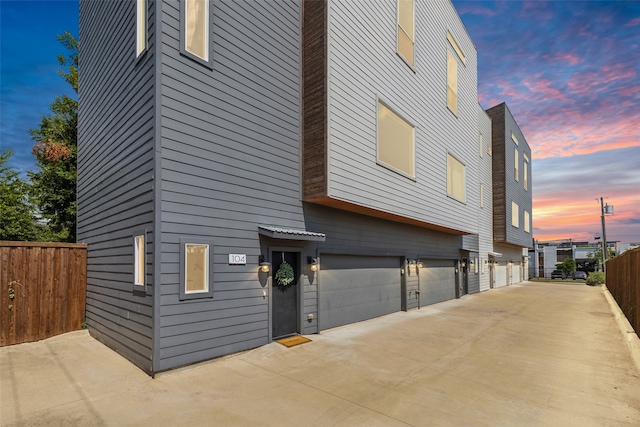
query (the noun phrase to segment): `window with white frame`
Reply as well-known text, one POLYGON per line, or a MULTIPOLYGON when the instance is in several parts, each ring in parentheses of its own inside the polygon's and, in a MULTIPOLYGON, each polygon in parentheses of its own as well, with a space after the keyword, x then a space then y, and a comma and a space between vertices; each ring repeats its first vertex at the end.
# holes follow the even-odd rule
POLYGON ((204 238, 194 238, 181 238, 179 255, 180 263, 180 277, 179 296, 180 300, 185 300, 209 298, 213 298, 213 240, 204 238))
POLYGON ((147 0, 137 0, 136 7, 136 57, 140 56, 146 49, 147 47, 147 0))
POLYGON ((515 150, 514 153, 514 177, 516 181, 519 181, 519 155, 518 150, 515 150))
POLYGON ((378 148, 377 153, 379 162, 395 170, 411 177, 415 177, 415 130, 413 125, 397 114, 382 102, 378 101, 378 126, 377 130, 378 148))
POLYGON ((480 197, 479 204, 482 209, 484 205, 484 187, 483 183, 480 183, 479 192, 479 199, 480 197))
POLYGON ((514 142, 517 146, 519 144, 518 140, 516 136, 513 132, 512 130, 511 133, 511 138, 514 142))
POLYGON ((207 293, 209 290, 209 244, 198 244, 186 243, 184 253, 185 257, 184 262, 184 285, 186 294, 201 293, 207 293))
POLYGON ((530 215, 528 211, 524 211, 523 217, 524 216, 523 220, 524 222, 524 231, 528 233, 530 232, 530 215))
POLYGON ((519 208, 518 204, 512 201, 512 225, 515 227, 519 228, 519 208))
POLYGON ((457 62, 451 51, 447 50, 447 106, 453 113, 457 115, 457 62))
POLYGON ((524 190, 528 192, 528 165, 529 159, 525 152, 524 154, 523 152, 523 180, 524 190))
POLYGON ((398 24, 397 33, 397 51, 412 67, 414 64, 414 49, 415 39, 414 35, 415 17, 414 0, 398 0, 397 6, 398 10, 397 17, 398 24))
POLYGON ((210 29, 211 13, 209 0, 183 0, 182 5, 182 13, 181 32, 182 30, 181 52, 185 53, 200 62, 210 66, 210 29))
POLYGON ((145 257, 145 235, 138 235, 134 237, 134 285, 139 286, 145 286, 145 264, 146 266, 145 257))
POLYGON ((452 197, 462 202, 466 202, 465 165, 452 155, 447 152, 447 194, 452 197))
POLYGON ((479 151, 479 155, 482 159, 483 155, 484 148, 483 145, 483 135, 480 133, 478 137, 479 151))

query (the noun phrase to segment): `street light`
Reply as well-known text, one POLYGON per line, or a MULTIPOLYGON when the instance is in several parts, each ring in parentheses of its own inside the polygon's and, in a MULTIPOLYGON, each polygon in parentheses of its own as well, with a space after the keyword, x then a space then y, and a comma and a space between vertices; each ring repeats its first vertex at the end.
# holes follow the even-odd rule
POLYGON ((613 207, 607 204, 605 205, 603 201, 603 197, 600 197, 601 209, 601 216, 603 244, 603 272, 606 274, 607 247, 606 239, 605 216, 609 214, 613 214, 613 207))

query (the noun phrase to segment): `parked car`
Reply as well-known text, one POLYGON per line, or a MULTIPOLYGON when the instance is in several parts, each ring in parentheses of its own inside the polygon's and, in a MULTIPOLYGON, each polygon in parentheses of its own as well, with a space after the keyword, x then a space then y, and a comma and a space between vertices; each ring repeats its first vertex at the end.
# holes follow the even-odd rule
POLYGON ((551 279, 557 279, 555 278, 564 279, 566 278, 564 271, 559 269, 555 269, 551 274, 551 279))
POLYGON ((579 279, 582 280, 586 280, 587 278, 587 273, 583 271, 575 271, 573 275, 573 280, 579 279))

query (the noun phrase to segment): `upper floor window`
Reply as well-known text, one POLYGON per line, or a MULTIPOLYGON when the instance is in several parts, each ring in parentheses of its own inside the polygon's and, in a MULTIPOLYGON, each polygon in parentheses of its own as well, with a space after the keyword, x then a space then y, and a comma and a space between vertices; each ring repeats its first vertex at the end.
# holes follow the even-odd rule
POLYGON ((460 47, 449 31, 447 31, 447 38, 449 42, 459 57, 463 64, 465 63, 466 59, 466 58, 460 47))
POLYGON ((484 152, 483 145, 483 136, 480 132, 479 136, 478 141, 479 139, 479 156, 482 157, 483 157, 483 150, 484 152))
POLYGON ((519 155, 518 150, 515 150, 514 153, 514 176, 516 181, 519 181, 519 155))
POLYGON ((514 133, 513 132, 512 130, 511 134, 511 138, 517 146, 519 144, 518 140, 514 133))
POLYGON ((185 53, 207 66, 211 66, 210 25, 212 13, 209 0, 185 0, 182 2, 181 25, 181 32, 182 36, 181 43, 181 52, 185 53))
POLYGON ((447 106, 453 113, 457 115, 457 61, 449 50, 447 50, 447 106))
POLYGON ((525 152, 524 154, 523 152, 523 178, 524 190, 528 192, 528 165, 529 159, 525 152))
POLYGON ((447 194, 452 197, 460 201, 466 202, 465 165, 449 153, 447 153, 447 194))
POLYGON ((524 231, 526 232, 530 232, 530 215, 528 211, 524 211, 524 219, 523 217, 524 224, 524 231))
POLYGON ((512 225, 515 227, 519 227, 519 205, 512 201, 512 225))
POLYGON ((483 183, 480 183, 479 192, 480 199, 479 204, 482 209, 484 206, 484 187, 483 183))
POLYGON ((411 177, 415 177, 415 131, 414 126, 398 115, 379 100, 378 105, 378 126, 377 130, 378 148, 378 161, 398 171, 411 177))
POLYGON ((397 49, 399 54, 412 66, 414 65, 414 29, 415 23, 414 10, 414 0, 398 0, 398 14, 397 49))
POLYGON ((146 49, 147 47, 147 0, 137 0, 136 13, 136 57, 140 56, 146 49))

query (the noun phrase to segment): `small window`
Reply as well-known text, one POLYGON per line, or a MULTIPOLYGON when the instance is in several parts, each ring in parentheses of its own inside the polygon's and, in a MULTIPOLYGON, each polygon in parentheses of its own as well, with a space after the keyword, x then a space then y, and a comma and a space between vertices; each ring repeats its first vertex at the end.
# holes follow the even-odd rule
POLYGON ((208 267, 209 245, 203 244, 185 244, 185 294, 208 292, 208 267))
POLYGON ((203 64, 211 67, 210 36, 211 8, 209 0, 185 0, 182 2, 181 23, 181 52, 203 64))
POLYGON ((480 197, 479 204, 482 209, 484 204, 484 202, 483 204, 484 196, 484 187, 483 183, 480 183, 479 194, 479 199, 480 197))
POLYGON ((482 159, 483 155, 483 150, 484 152, 483 143, 483 135, 481 134, 480 133, 478 138, 479 148, 479 155, 482 159))
POLYGON ((397 52, 412 66, 414 65, 414 28, 415 24, 414 13, 414 0, 398 0, 398 16, 397 45, 397 52))
POLYGON ((447 106, 453 113, 457 115, 457 62, 453 55, 452 55, 450 51, 447 51, 447 106))
POLYGON ((523 178, 524 190, 527 191, 528 191, 528 164, 525 160, 523 163, 523 178))
POLYGON ((475 274, 477 274, 479 273, 479 269, 478 258, 476 257, 473 258, 474 266, 474 270, 475 274))
POLYGON ((147 0, 137 0, 136 19, 136 57, 138 57, 146 50, 147 46, 147 0))
POLYGON ((515 227, 519 228, 519 205, 512 201, 512 225, 515 227))
POLYGON ((384 104, 378 101, 378 161, 383 164, 389 166, 393 169, 411 177, 415 177, 415 127, 398 115, 384 104))
POLYGON ((518 140, 514 133, 512 131, 511 133, 511 138, 514 142, 517 146, 518 144, 518 140))
POLYGON ((452 197, 462 202, 466 202, 465 173, 465 165, 448 153, 447 156, 447 194, 452 197))
POLYGON ((516 181, 519 181, 519 155, 518 150, 515 150, 514 153, 514 177, 516 181))
POLYGON ((145 286, 145 268, 146 264, 145 259, 145 235, 139 235, 134 237, 134 285, 139 286, 145 286))
POLYGON ((524 219, 523 217, 524 225, 524 231, 528 233, 530 232, 530 215, 528 211, 524 211, 524 219))
POLYGON ((458 44, 449 31, 447 31, 447 38, 453 48, 459 57, 463 64, 464 64, 466 60, 465 56, 462 51, 458 44))
POLYGON ((181 239, 180 244, 180 256, 181 260, 180 269, 180 299, 187 299, 213 297, 213 290, 211 285, 212 275, 212 261, 211 253, 212 243, 195 239, 181 239))

